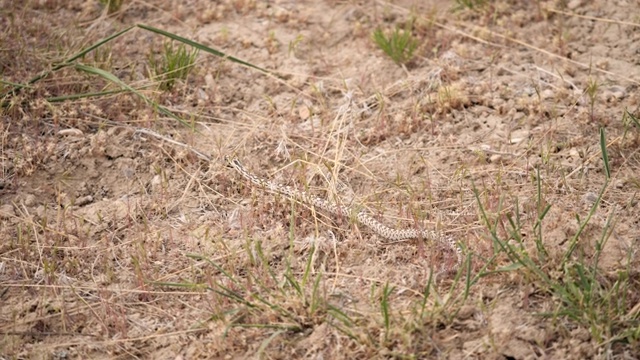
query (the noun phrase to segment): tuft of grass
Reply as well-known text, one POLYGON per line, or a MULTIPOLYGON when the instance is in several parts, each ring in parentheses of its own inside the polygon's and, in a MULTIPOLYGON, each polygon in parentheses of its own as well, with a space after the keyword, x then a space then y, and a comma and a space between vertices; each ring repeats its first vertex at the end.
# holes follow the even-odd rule
POLYGON ((106 46, 99 47, 92 51, 93 59, 95 66, 104 70, 109 70, 113 68, 113 57, 112 46, 109 44, 104 45, 106 46))
POLYGON ((255 270, 242 275, 226 268, 225 264, 219 264, 201 255, 189 255, 191 258, 208 263, 219 275, 214 279, 210 279, 208 283, 193 283, 189 282, 175 283, 154 282, 153 285, 162 286, 180 287, 192 289, 206 289, 227 300, 224 308, 209 316, 210 319, 221 321, 228 331, 232 328, 278 329, 293 332, 300 332, 324 321, 324 317, 331 317, 327 300, 327 296, 321 287, 323 277, 322 273, 311 274, 311 260, 307 261, 303 274, 296 276, 291 268, 280 274, 268 264, 268 260, 263 252, 260 242, 253 243, 249 241, 246 246, 247 253, 251 253, 250 260, 255 270))
POLYGON ((627 267, 612 276, 604 273, 599 266, 599 262, 615 223, 613 209, 606 220, 600 237, 595 243, 593 255, 578 247, 581 235, 591 220, 599 206, 610 182, 611 172, 607 151, 604 128, 600 131, 600 141, 605 178, 605 183, 586 217, 582 220, 577 214, 578 229, 568 242, 567 248, 559 259, 551 259, 543 241, 542 223, 552 206, 543 200, 540 171, 537 174, 537 215, 532 232, 536 246, 534 254, 525 247, 525 240, 522 234, 526 233, 520 221, 519 206, 517 200, 515 206, 515 216, 507 215, 507 226, 502 226, 498 220, 492 221, 482 205, 478 191, 474 188, 482 219, 489 230, 495 246, 494 253, 504 252, 512 263, 497 270, 497 272, 521 271, 543 292, 547 292, 559 301, 554 310, 538 313, 545 317, 567 319, 588 330, 592 337, 597 343, 609 346, 616 342, 635 344, 640 343, 640 333, 637 329, 640 324, 640 313, 632 310, 639 300, 637 295, 640 282, 632 276, 631 259, 631 248, 627 258, 627 267), (509 239, 500 239, 497 230, 502 227, 506 228, 509 239))
POLYGON ((595 119, 594 110, 598 92, 600 87, 600 85, 597 81, 592 78, 589 78, 587 84, 585 91, 589 99, 589 105, 590 117, 592 121, 595 119))
POLYGON ((411 25, 407 25, 404 30, 396 27, 394 31, 388 34, 379 28, 374 31, 372 38, 376 45, 398 65, 404 65, 411 61, 414 56, 414 53, 418 45, 418 41, 412 34, 411 25))
POLYGON ((290 56, 296 52, 300 44, 304 40, 304 36, 302 34, 298 34, 295 39, 289 42, 288 51, 288 55, 290 56))
POLYGON ((103 6, 107 7, 108 14, 112 14, 119 11, 121 8, 124 2, 124 0, 99 0, 100 4, 103 6))
POLYGON ((456 0, 455 2, 456 4, 458 9, 467 9, 472 10, 479 9, 486 5, 487 1, 485 0, 456 0))
POLYGON ((622 119, 622 123, 624 128, 624 135, 622 136, 626 136, 630 129, 634 127, 639 131, 635 133, 640 134, 640 121, 637 116, 636 116, 627 110, 629 109, 625 109, 623 113, 622 119))
MULTIPOLYGON (((210 54, 259 71, 264 74, 279 76, 269 71, 258 66, 199 43, 166 31, 150 26, 142 24, 137 24, 124 29, 105 38, 99 41, 71 56, 43 71, 29 80, 25 83, 21 84, 2 81, 3 86, 0 90, 1 107, 6 108, 11 106, 13 98, 23 89, 28 88, 32 85, 39 82, 53 74, 69 67, 74 67, 78 70, 94 75, 98 75, 108 81, 117 85, 125 91, 133 93, 158 110, 162 113, 182 122, 182 120, 167 109, 154 102, 135 89, 123 82, 110 72, 80 63, 88 54, 102 47, 136 28, 142 29, 179 42, 210 54)), ((63 101, 67 99, 76 99, 84 97, 92 97, 111 94, 114 92, 102 92, 104 93, 78 94, 54 97, 55 101, 63 101)), ((46 101, 52 101, 50 97, 46 101)))
POLYGON ((173 89, 177 80, 185 80, 194 67, 195 61, 199 51, 196 49, 188 50, 186 45, 181 43, 175 48, 172 41, 166 41, 160 59, 156 59, 156 55, 152 52, 149 56, 149 63, 156 79, 160 82, 159 86, 161 90, 169 91, 173 89))

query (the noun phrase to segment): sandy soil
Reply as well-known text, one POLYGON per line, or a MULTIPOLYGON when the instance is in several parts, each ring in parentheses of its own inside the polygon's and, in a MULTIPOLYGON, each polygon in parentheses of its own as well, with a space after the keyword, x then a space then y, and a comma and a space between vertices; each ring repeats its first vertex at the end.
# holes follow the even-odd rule
POLYGON ((117 89, 113 84, 69 66, 3 99, 0 195, 0 358, 150 358, 155 359, 234 358, 476 358, 480 359, 639 358, 640 336, 629 329, 640 324, 636 250, 639 240, 640 130, 630 119, 639 115, 640 53, 640 18, 635 1, 499 1, 479 9, 455 9, 455 1, 412 2, 304 1, 126 1, 119 12, 109 15, 97 1, 2 1, 0 69, 5 94, 11 83, 24 83, 74 53, 126 27, 142 23, 188 38, 273 72, 273 76, 200 51, 193 73, 172 91, 159 91, 150 78, 148 54, 161 51, 164 38, 136 28, 78 61, 107 70, 180 116, 192 129, 164 115, 135 96, 124 93, 56 102, 52 97, 117 89), (261 176, 369 212, 390 227, 431 229, 456 238, 470 263, 457 271, 441 272, 456 265, 454 255, 438 243, 413 241, 392 244, 351 219, 337 218, 253 187, 224 163, 223 156, 237 156, 249 170, 261 176), (604 328, 589 325, 589 314, 561 315, 562 299, 532 270, 515 266, 490 234, 493 225, 500 240, 521 238, 521 247, 550 281, 570 288, 576 264, 598 265, 597 286, 608 290, 624 273, 628 280, 617 314, 598 306, 604 328), (412 62, 400 67, 372 42, 373 30, 404 27, 410 21, 419 44, 412 62), (580 229, 605 182, 599 131, 604 128, 612 177, 588 225, 580 229), (510 228, 509 218, 522 222, 517 237, 510 228), (551 205, 540 226, 537 221, 545 205, 551 205), (197 150, 213 159, 207 163, 189 149, 197 150), (162 139, 136 130, 146 128, 166 138, 162 139), (595 246, 605 237, 608 241, 600 253, 595 246), (563 258, 572 244, 577 248, 567 260, 563 258), (540 252, 535 239, 541 239, 546 251, 540 252))

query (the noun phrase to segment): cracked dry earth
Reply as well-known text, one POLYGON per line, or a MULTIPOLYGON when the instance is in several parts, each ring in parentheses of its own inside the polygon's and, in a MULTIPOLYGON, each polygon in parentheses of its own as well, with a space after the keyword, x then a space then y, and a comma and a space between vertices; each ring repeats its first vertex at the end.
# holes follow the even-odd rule
MULTIPOLYGON (((636 1, 496 1, 486 8, 453 10, 455 1, 190 1, 125 2, 121 11, 108 16, 97 1, 2 1, 3 51, 0 56, 3 81, 23 84, 53 63, 126 27, 142 23, 174 33, 279 74, 274 77, 200 51, 192 75, 171 92, 160 92, 149 84, 148 55, 162 48, 163 38, 139 28, 100 48, 111 56, 100 64, 128 85, 142 90, 192 125, 193 130, 161 114, 129 93, 54 102, 51 97, 116 89, 102 79, 68 69, 52 73, 3 109, 0 193, 0 358, 137 358, 170 359, 217 358, 426 358, 477 359, 640 358, 638 337, 614 338, 626 328, 614 326, 600 336, 583 322, 562 315, 540 316, 558 310, 561 302, 531 273, 515 267, 493 240, 481 210, 496 224, 499 239, 513 238, 507 218, 520 219, 523 251, 536 253, 535 237, 541 230, 546 252, 541 268, 553 281, 563 282, 561 260, 576 233, 581 232, 575 257, 591 264, 604 231, 608 240, 597 259, 603 286, 614 282, 622 271, 637 279, 640 208, 637 199, 640 182, 639 131, 624 113, 638 116, 640 73, 640 15, 636 1), (472 263, 457 275, 437 273, 442 264, 455 264, 455 257, 443 247, 418 241, 391 244, 347 217, 337 218, 251 186, 222 162, 223 155, 238 156, 249 170, 271 180, 366 211, 388 226, 432 230, 455 237, 472 263), (371 41, 372 31, 403 26, 413 18, 413 35, 420 40, 414 59, 405 66, 398 66, 371 41), (577 219, 586 219, 605 181, 600 144, 600 128, 605 129, 612 178, 589 223, 582 230, 577 219), (137 131, 145 127, 186 147, 137 131), (541 207, 551 205, 540 226, 536 223, 541 207), (190 148, 211 156, 212 162, 202 161, 190 148), (465 279, 476 280, 467 291, 465 279)), ((638 326, 638 283, 633 279, 626 295, 625 326, 638 326)), ((88 55, 82 62, 92 65, 105 57, 88 55)))

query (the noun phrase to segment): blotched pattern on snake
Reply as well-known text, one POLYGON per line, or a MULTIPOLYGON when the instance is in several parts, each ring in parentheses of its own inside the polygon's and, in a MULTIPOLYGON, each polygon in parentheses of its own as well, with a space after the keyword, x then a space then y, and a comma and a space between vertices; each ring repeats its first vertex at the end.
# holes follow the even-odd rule
POLYGON ((457 257, 457 267, 461 264, 463 259, 462 252, 460 248, 452 237, 441 237, 437 232, 429 230, 407 229, 401 230, 392 228, 385 225, 375 219, 368 213, 362 210, 354 211, 351 207, 338 205, 330 201, 284 185, 278 184, 255 175, 246 169, 237 158, 224 157, 227 164, 238 172, 242 176, 253 184, 269 192, 282 195, 292 200, 320 209, 336 216, 341 216, 348 217, 355 213, 355 216, 358 222, 367 227, 383 238, 394 241, 409 239, 427 239, 441 243, 456 253, 457 257))

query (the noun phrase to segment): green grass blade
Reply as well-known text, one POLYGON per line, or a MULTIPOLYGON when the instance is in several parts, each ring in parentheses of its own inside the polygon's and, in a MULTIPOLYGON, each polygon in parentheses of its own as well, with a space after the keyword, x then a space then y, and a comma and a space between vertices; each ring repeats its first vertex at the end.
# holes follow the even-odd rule
POLYGON ((198 260, 204 261, 208 263, 215 268, 222 274, 236 285, 238 286, 242 286, 234 277, 220 266, 209 259, 203 256, 196 254, 187 254, 186 256, 193 259, 198 260))
MULTIPOLYGON (((64 61, 63 65, 68 64, 78 59, 82 58, 90 52, 118 37, 119 37, 134 28, 134 25, 124 29, 95 43, 89 47, 82 50, 64 61)), ((54 67, 54 72, 56 69, 54 67)))
POLYGON ((194 283, 181 283, 167 282, 151 281, 146 282, 151 285, 159 286, 164 287, 172 287, 185 288, 195 290, 203 290, 207 288, 208 287, 204 284, 194 283))
POLYGON ((0 80, 0 84, 12 86, 15 88, 20 88, 18 89, 25 88, 31 88, 29 85, 25 84, 14 83, 12 82, 1 79, 0 80))
POLYGON ((390 325, 390 310, 389 295, 393 292, 394 288, 389 286, 389 282, 386 282, 382 290, 382 295, 380 303, 381 311, 383 317, 385 332, 385 336, 388 336, 390 325))
POLYGON ((117 85, 122 88, 135 94, 141 96, 138 91, 131 87, 127 84, 123 82, 113 74, 102 69, 91 66, 80 64, 76 64, 75 67, 77 70, 99 76, 117 85))
POLYGON ((640 129, 640 120, 638 120, 638 118, 632 114, 627 110, 625 108, 625 115, 628 116, 638 129, 640 129))
POLYGON ((268 329, 284 329, 288 331, 295 332, 300 331, 300 326, 296 325, 292 325, 284 323, 282 324, 275 323, 267 324, 259 324, 239 323, 231 325, 234 327, 241 328, 245 328, 268 329))
POLYGON ((321 298, 320 289, 321 281, 323 277, 320 272, 316 277, 313 284, 311 298, 310 311, 310 315, 313 315, 320 306, 325 304, 324 298, 321 298))
POLYGON ((472 256, 470 252, 468 255, 467 253, 467 258, 464 264, 466 264, 465 283, 464 293, 463 300, 464 302, 469 297, 472 284, 471 282, 472 276, 472 256))
POLYGON ((308 254, 309 254, 306 262, 305 267, 303 274, 302 281, 302 286, 305 286, 311 273, 312 267, 312 262, 316 249, 315 245, 312 245, 309 250, 308 254))
POLYGON ((176 115, 166 108, 160 105, 153 101, 137 90, 122 81, 113 74, 102 69, 91 66, 80 64, 75 64, 75 68, 80 71, 99 76, 110 82, 114 83, 123 89, 132 93, 136 95, 149 105, 150 105, 157 109, 160 113, 168 116, 178 121, 188 127, 192 127, 188 123, 176 115))
POLYGON ((425 287, 424 291, 422 292, 422 296, 420 309, 420 313, 419 318, 423 320, 425 312, 427 301, 431 293, 431 288, 433 280, 434 275, 434 271, 430 271, 426 286, 425 287))
POLYGON ((599 206, 603 195, 607 187, 608 182, 605 182, 596 200, 593 204, 589 213, 585 219, 581 222, 578 230, 572 238, 568 249, 564 255, 562 261, 563 264, 567 262, 569 258, 573 253, 577 245, 577 241, 589 222, 591 218, 595 213, 599 206))
POLYGON ((607 180, 609 180, 611 176, 610 173, 610 169, 606 145, 605 130, 606 129, 602 128, 600 130, 600 143, 603 160, 604 164, 605 172, 607 180))
MULTIPOLYGON (((83 57, 93 50, 118 37, 131 30, 134 27, 132 26, 125 29, 105 38, 101 40, 73 55, 59 64, 52 67, 52 68, 41 73, 28 81, 27 84, 30 85, 35 83, 50 75, 52 73, 61 69, 65 67, 72 66, 74 61, 83 57)), ((4 94, 0 95, 0 99, 7 95, 15 94, 19 90, 27 86, 25 85, 20 85, 16 84, 13 89, 4 94)))
POLYGON ((300 297, 304 298, 304 292, 300 284, 290 272, 290 268, 284 275, 285 278, 287 282, 295 291, 300 297))
POLYGON ((279 329, 281 330, 276 331, 270 336, 262 342, 257 351, 257 357, 261 359, 264 358, 268 357, 266 354, 266 350, 270 343, 278 337, 283 334, 287 334, 285 330, 279 329))
MULTIPOLYGON (((482 218, 491 235, 493 243, 498 245, 501 250, 505 252, 509 258, 514 264, 518 264, 530 270, 540 279, 546 284, 554 289, 554 284, 548 276, 544 273, 540 267, 535 264, 527 253, 520 253, 514 249, 514 247, 507 242, 509 241, 503 241, 499 239, 496 228, 492 227, 481 201, 478 190, 472 182, 472 189, 476 198, 482 218)), ((507 268, 511 268, 511 264, 510 266, 507 268)))
POLYGON ((169 38, 183 43, 191 46, 200 50, 214 55, 220 57, 225 58, 237 63, 260 71, 264 73, 275 75, 272 72, 255 65, 232 56, 226 54, 218 50, 213 49, 204 45, 169 32, 153 27, 146 25, 142 24, 138 24, 137 27, 144 29, 169 38))
POLYGON ((219 290, 211 287, 206 287, 211 291, 219 295, 227 298, 232 301, 246 306, 249 308, 257 308, 256 305, 244 299, 242 295, 235 292, 226 287, 219 284, 215 284, 223 290, 219 290))
POLYGON ((63 102, 69 100, 75 100, 79 99, 96 97, 100 97, 127 92, 123 88, 118 90, 114 90, 98 92, 87 93, 81 94, 76 94, 47 98, 46 100, 51 103, 59 102, 63 102))
POLYGON ((334 319, 341 323, 343 326, 338 325, 336 322, 332 321, 331 320, 330 325, 347 336, 351 339, 355 341, 359 341, 358 337, 349 329, 354 326, 354 322, 347 314, 337 307, 329 304, 327 304, 327 313, 334 319))

